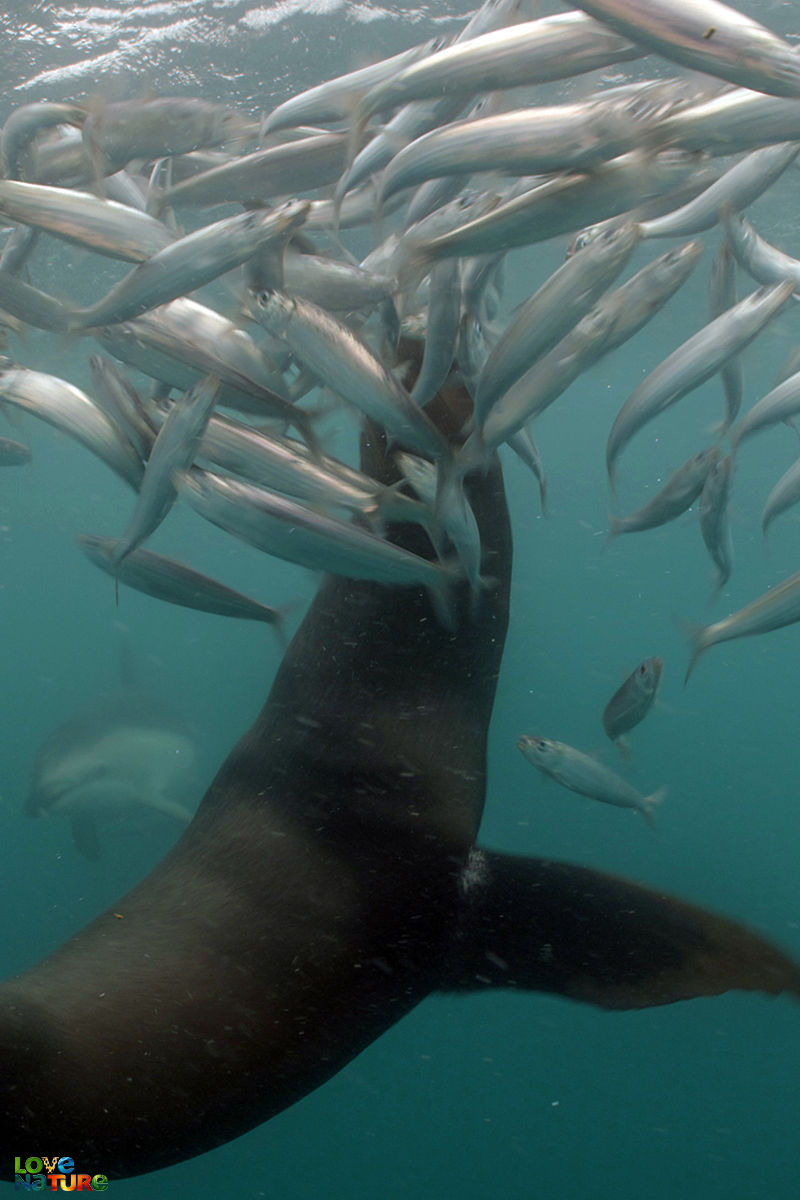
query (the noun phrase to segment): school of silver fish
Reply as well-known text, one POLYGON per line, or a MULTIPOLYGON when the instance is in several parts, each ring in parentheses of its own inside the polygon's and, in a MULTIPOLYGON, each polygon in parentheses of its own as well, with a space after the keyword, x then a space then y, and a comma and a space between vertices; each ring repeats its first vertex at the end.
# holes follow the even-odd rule
MULTIPOLYGON (((0 360, 0 410, 22 409, 72 436, 111 468, 135 493, 129 523, 116 539, 81 535, 83 553, 118 582, 169 602, 278 626, 281 613, 144 546, 180 496, 204 518, 268 554, 320 570, 428 591, 442 623, 453 623, 452 588, 465 580, 475 597, 492 582, 482 577, 480 535, 462 484, 506 443, 529 466, 545 505, 546 473, 533 436, 536 419, 593 365, 639 333, 696 271, 707 230, 723 242, 710 267, 708 322, 653 367, 622 403, 608 433, 606 463, 612 500, 623 454, 652 421, 719 373, 725 413, 710 437, 637 512, 610 517, 610 537, 656 528, 697 506, 702 535, 722 589, 734 568, 728 512, 738 450, 755 432, 800 415, 800 371, 797 363, 742 417, 741 352, 800 297, 800 262, 761 237, 744 212, 795 164, 800 148, 800 52, 778 35, 719 0, 586 0, 573 11, 528 20, 520 0, 486 0, 455 37, 418 46, 295 95, 267 113, 244 113, 191 97, 25 104, 15 110, 0 131, 0 218, 8 224, 0 258, 0 324, 8 337, 32 326, 69 339, 91 339, 89 390, 7 358, 0 360), (318 429, 325 411, 344 404, 385 431, 403 482, 389 488, 328 453, 318 429), (120 264, 117 282, 86 306, 68 299, 68 278, 41 284, 36 246, 53 237, 120 264), (504 261, 513 249, 563 238, 566 260, 508 316, 501 316, 504 261), (441 434, 425 406, 455 377, 472 396, 473 412, 455 445, 441 434), (414 521, 427 530, 435 553, 428 559, 403 550, 384 535, 392 521, 414 521), (658 252, 626 278, 632 256, 660 239, 681 239, 658 252), (629 83, 608 69, 637 61, 629 83), (224 276, 227 304, 208 288, 224 276), (409 347, 417 346, 420 370, 409 373, 409 347)), ((649 820, 661 792, 644 798, 600 762, 552 739, 525 736, 519 746, 533 765, 579 793, 642 812, 649 820)), ((691 662, 719 642, 763 633, 800 620, 800 571, 735 613, 691 633, 691 662)), ((615 743, 650 711, 661 674, 661 658, 650 658, 633 672, 606 706, 604 728, 615 743)), ((800 500, 800 458, 766 499, 762 529, 800 500)), ((19 442, 0 438, 0 466, 24 465, 31 451, 19 442)))

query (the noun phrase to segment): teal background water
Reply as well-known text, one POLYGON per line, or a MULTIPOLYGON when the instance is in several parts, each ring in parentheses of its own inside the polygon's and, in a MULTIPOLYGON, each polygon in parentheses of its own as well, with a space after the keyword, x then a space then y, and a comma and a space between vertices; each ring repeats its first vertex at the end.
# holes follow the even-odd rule
MULTIPOLYGON (((687 650, 677 619, 710 621, 733 611, 798 568, 798 514, 776 520, 765 550, 759 517, 766 494, 800 450, 796 434, 782 426, 746 444, 739 457, 732 512, 736 559, 731 582, 709 606, 711 572, 694 513, 663 530, 622 538, 604 550, 608 501, 603 454, 609 425, 622 402, 643 375, 706 320, 708 272, 719 235, 711 233, 700 265, 684 290, 637 338, 575 384, 535 427, 550 482, 550 516, 542 520, 534 482, 512 455, 504 459, 515 538, 512 619, 491 735, 490 783, 481 841, 496 848, 566 859, 622 874, 746 921, 800 957, 797 679, 800 630, 713 648, 683 690, 687 650), (616 761, 599 724, 605 701, 639 660, 654 653, 666 661, 659 706, 634 734, 631 777, 645 792, 670 787, 654 834, 634 814, 591 803, 543 782, 514 749, 520 732, 540 732, 616 761)), ((800 1175, 800 1027, 796 1003, 738 994, 627 1014, 610 1014, 544 995, 496 993, 473 997, 432 996, 325 1086, 271 1122, 211 1154, 150 1177, 111 1185, 119 1197, 355 1198, 538 1197, 591 1200, 782 1200, 796 1197, 800 1175)), ((118 621, 129 630, 141 676, 192 723, 205 783, 260 708, 280 656, 268 629, 174 609, 125 590, 114 607, 113 584, 83 559, 73 541, 80 531, 118 535, 131 512, 131 493, 79 445, 27 416, 0 431, 33 446, 33 464, 0 475, 0 609, 4 704, 0 731, 3 924, 0 963, 6 976, 38 960, 145 874, 175 838, 174 827, 157 819, 126 820, 106 829, 104 861, 88 865, 74 851, 66 824, 25 819, 21 814, 35 751, 56 723, 118 681, 118 621)), ((467 6, 441 3, 420 9, 288 0, 267 8, 239 3, 27 6, 0 14, 3 114, 32 99, 180 92, 227 99, 255 112, 308 85, 447 29, 467 6)), ((288 623, 294 629, 316 585, 307 572, 260 557, 178 506, 150 544, 273 604, 294 604, 288 623)), ((721 385, 714 379, 640 434, 620 461, 620 511, 635 509, 693 452, 705 445, 722 411, 721 385)), ((107 289, 118 268, 54 243, 34 259, 33 282, 58 294, 88 301, 107 289)), ((17 361, 86 386, 92 344, 32 333, 9 348, 17 361)), ((780 317, 745 355, 747 406, 767 391, 798 335, 796 311, 780 317)), ((751 210, 760 232, 800 256, 795 169, 751 210)), ((508 256, 506 306, 525 298, 563 258, 563 241, 508 256)), ((750 5, 748 11, 791 35, 792 8, 750 5)), ((332 436, 352 434, 350 419, 337 414, 329 424, 332 436)), ((659 242, 637 252, 631 271, 667 247, 659 242)), ((20 1147, 20 1153, 71 1152, 68 1147, 20 1147)), ((218 287, 216 302, 234 308, 230 294, 218 287)))

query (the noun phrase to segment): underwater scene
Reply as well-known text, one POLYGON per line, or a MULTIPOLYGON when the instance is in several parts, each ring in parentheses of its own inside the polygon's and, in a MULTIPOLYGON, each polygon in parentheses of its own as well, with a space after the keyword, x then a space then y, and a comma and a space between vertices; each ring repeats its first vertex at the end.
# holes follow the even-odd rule
POLYGON ((6 1183, 48 1172, 42 1156, 75 1159, 64 1180, 102 1175, 122 1199, 183 1197, 585 1200, 790 1200, 800 1180, 800 809, 798 679, 800 621, 800 227, 796 218, 800 137, 800 27, 793 4, 594 0, 569 13, 549 0, 438 1, 419 7, 340 0, 23 4, 0 13, 0 226, 0 600, 4 694, 0 823, 4 845, 1 979, 11 981, 45 960, 28 992, 0 992, 0 1090, 6 1183), (329 943, 349 937, 377 990, 339 989, 314 1048, 280 1057, 280 1097, 270 1103, 264 1022, 288 1025, 329 943), (373 957, 335 915, 300 965, 289 944, 346 881, 334 866, 364 844, 364 944, 408 919, 426 928, 373 957), (149 959, 135 1006, 105 1021, 90 1005, 138 975, 134 958, 102 958, 138 917, 136 963, 149 959), (569 892, 569 922, 547 872, 561 862, 644 886, 607 900, 588 883, 569 892), (297 994, 276 974, 263 1005, 238 945, 309 971, 297 994), (290 847, 259 870, 257 799, 286 784, 273 833, 290 847), (130 1100, 119 1016, 131 1015, 124 1036, 168 1071, 130 1100), (359 788, 373 771, 382 825, 330 802, 334 776, 359 788), (103 913, 102 922, 71 967, 58 948, 103 913), (545 862, 543 881, 510 886, 511 859, 545 862), (195 984, 204 1019, 189 1039, 166 1012, 191 1010, 195 984), (30 1117, 51 1085, 65 1123, 30 1117), (237 744, 256 721, 283 663, 260 741, 237 744), (417 796, 413 755, 424 743, 426 786, 417 796), (283 717, 288 704, 306 717, 295 743, 283 717), (97 1129, 82 1131, 103 1077, 97 1129), (370 662, 386 677, 370 701, 370 662), (513 542, 504 533, 500 460, 513 542), (309 90, 373 66, 344 86, 309 90), (536 932, 538 888, 550 907, 536 932))

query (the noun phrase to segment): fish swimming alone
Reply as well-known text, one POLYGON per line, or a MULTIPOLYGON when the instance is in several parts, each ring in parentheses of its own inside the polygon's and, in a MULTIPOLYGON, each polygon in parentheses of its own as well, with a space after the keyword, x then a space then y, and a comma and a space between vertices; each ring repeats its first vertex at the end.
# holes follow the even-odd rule
POLYGON ((602 720, 605 732, 625 756, 630 753, 622 736, 638 725, 651 710, 657 693, 663 668, 663 659, 655 656, 643 660, 618 688, 605 707, 602 720))
POLYGON ((564 743, 536 736, 524 735, 518 739, 518 747, 526 759, 542 773, 554 779, 563 786, 579 794, 619 807, 630 808, 641 813, 649 824, 653 825, 655 809, 665 794, 666 789, 661 789, 652 795, 644 796, 628 782, 595 759, 564 743))

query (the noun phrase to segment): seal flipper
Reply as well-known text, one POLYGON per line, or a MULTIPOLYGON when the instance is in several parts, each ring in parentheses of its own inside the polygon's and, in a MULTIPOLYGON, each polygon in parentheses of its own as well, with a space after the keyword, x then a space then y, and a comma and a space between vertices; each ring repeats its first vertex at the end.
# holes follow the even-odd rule
POLYGON ((800 968, 772 944, 741 925, 664 894, 594 870, 560 862, 474 850, 462 879, 463 906, 439 986, 441 990, 466 991, 490 987, 520 988, 554 993, 609 1009, 635 1009, 738 989, 800 995, 800 968))

